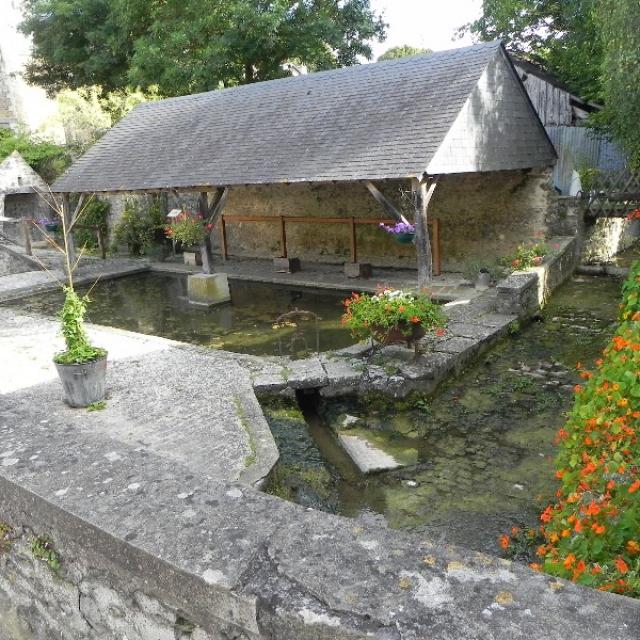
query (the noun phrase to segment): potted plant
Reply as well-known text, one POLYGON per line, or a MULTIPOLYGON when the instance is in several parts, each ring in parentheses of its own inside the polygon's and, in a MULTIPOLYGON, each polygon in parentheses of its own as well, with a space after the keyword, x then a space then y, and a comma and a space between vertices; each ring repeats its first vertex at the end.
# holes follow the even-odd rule
POLYGON ((81 296, 74 290, 72 281, 64 289, 66 299, 58 316, 61 322, 61 331, 65 341, 66 349, 54 355, 54 362, 64 390, 66 402, 72 407, 85 407, 104 399, 106 388, 107 350, 91 345, 84 326, 84 318, 89 300, 88 295, 81 296))
POLYGON ((165 235, 172 240, 181 242, 184 248, 183 253, 185 264, 202 265, 202 257, 199 247, 214 227, 210 224, 204 224, 202 215, 188 211, 184 211, 175 218, 173 222, 165 227, 165 235))
POLYGON ((62 245, 44 231, 41 231, 49 244, 63 255, 67 279, 66 284, 61 284, 65 295, 63 306, 58 315, 61 323, 61 330, 65 343, 65 350, 55 354, 53 360, 62 383, 66 402, 72 407, 85 407, 104 399, 106 388, 107 350, 91 345, 83 323, 90 295, 81 296, 75 291, 73 274, 78 265, 84 250, 82 249, 77 259, 73 260, 69 239, 74 226, 83 214, 89 201, 83 206, 79 205, 70 222, 64 217, 62 205, 58 203, 54 195, 50 192, 44 199, 51 207, 58 218, 62 239, 62 245))
POLYGON ((38 220, 38 224, 45 228, 48 231, 54 233, 59 231, 60 224, 58 220, 47 218, 42 219, 38 220))
POLYGON ((385 232, 393 236, 396 241, 400 244, 411 244, 415 238, 415 225, 405 222, 399 222, 394 225, 386 225, 382 223, 378 226, 385 232))
POLYGON ((342 321, 351 331, 352 335, 360 340, 371 338, 384 345, 404 342, 409 347, 417 342, 429 331, 434 331, 438 336, 443 334, 446 320, 441 308, 431 300, 429 296, 423 293, 414 293, 386 288, 373 295, 355 293, 344 301, 345 311, 342 321))

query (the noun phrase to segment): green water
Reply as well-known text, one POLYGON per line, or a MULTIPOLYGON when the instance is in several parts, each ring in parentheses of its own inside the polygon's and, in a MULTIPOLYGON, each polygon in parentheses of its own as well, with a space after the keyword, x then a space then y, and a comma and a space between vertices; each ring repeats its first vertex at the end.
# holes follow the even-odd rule
POLYGON ((459 378, 443 385, 431 399, 416 395, 404 402, 389 402, 379 395, 330 401, 307 413, 308 426, 295 404, 278 401, 265 404, 265 411, 281 451, 281 459, 267 491, 312 507, 354 517, 384 519, 390 527, 414 529, 433 539, 497 553, 497 537, 516 523, 535 523, 541 507, 555 492, 552 464, 554 435, 572 401, 572 387, 579 379, 574 365, 579 360, 586 364, 596 359, 613 329, 622 283, 613 279, 576 278, 558 291, 540 319, 497 345, 459 378), (413 467, 366 477, 359 474, 338 444, 335 435, 347 414, 361 419, 358 429, 375 433, 376 437, 418 461, 413 467))
MULTIPOLYGON (((290 355, 294 357, 304 357, 316 349, 316 329, 314 321, 298 322, 299 334, 294 335, 294 328, 274 329, 273 324, 280 315, 297 308, 313 312, 320 317, 318 325, 320 351, 346 347, 354 342, 340 323, 343 294, 299 288, 237 281, 230 281, 232 302, 209 308, 190 305, 186 298, 186 276, 158 274, 144 274, 98 283, 91 293, 91 301, 87 315, 88 320, 95 323, 235 352, 259 355, 290 355)), ((16 302, 22 310, 53 316, 61 308, 62 292, 51 292, 16 302)))

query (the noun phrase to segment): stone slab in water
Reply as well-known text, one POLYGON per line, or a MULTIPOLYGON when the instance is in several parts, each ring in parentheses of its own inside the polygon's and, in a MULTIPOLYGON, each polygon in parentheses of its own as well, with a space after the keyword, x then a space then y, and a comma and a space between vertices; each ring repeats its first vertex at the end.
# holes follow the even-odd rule
POLYGON ((362 473, 370 473, 395 469, 404 466, 392 456, 381 449, 376 447, 361 436, 345 434, 339 434, 338 438, 340 443, 362 473))

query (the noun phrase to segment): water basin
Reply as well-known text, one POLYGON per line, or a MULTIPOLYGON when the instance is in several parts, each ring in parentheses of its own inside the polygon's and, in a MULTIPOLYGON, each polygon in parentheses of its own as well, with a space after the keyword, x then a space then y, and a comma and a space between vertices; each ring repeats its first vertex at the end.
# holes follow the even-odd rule
MULTIPOLYGON (((91 292, 92 302, 88 308, 87 319, 94 323, 230 351, 258 355, 289 355, 298 358, 303 357, 316 350, 316 337, 321 351, 342 348, 353 344, 353 339, 340 323, 344 293, 230 280, 231 302, 206 309, 189 304, 186 297, 186 275, 142 274, 98 283, 91 292), (298 324, 299 332, 290 325, 280 329, 273 329, 276 318, 296 308, 306 310, 319 316, 317 337, 315 322, 310 320, 298 324)), ((60 292, 50 292, 14 302, 22 311, 52 315, 56 314, 61 306, 64 295, 60 292)), ((81 287, 80 291, 87 291, 88 287, 81 287)))

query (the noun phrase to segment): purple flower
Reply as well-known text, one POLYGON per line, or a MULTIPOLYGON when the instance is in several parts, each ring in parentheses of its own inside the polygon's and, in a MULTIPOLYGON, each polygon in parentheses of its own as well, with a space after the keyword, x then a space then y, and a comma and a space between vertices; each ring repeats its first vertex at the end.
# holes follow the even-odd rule
POLYGON ((399 222, 394 225, 385 225, 381 223, 379 226, 386 232, 394 235, 401 234, 411 234, 415 233, 415 225, 408 223, 403 222, 399 222))

